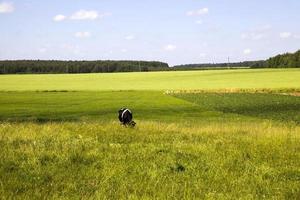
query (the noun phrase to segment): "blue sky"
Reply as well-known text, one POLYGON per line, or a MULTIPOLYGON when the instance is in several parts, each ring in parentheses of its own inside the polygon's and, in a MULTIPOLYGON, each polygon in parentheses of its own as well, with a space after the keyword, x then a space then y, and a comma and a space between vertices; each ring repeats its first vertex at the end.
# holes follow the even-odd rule
POLYGON ((12 0, 4 1, 0 0, 0 59, 52 59, 75 60, 98 60, 102 59, 119 60, 157 60, 167 62, 171 65, 189 63, 226 62, 229 56, 231 62, 249 60, 264 59, 279 53, 292 52, 300 49, 300 28, 299 24, 300 18, 300 0, 251 0, 246 1, 236 0, 119 0, 54 0, 50 1, 30 0, 12 0))

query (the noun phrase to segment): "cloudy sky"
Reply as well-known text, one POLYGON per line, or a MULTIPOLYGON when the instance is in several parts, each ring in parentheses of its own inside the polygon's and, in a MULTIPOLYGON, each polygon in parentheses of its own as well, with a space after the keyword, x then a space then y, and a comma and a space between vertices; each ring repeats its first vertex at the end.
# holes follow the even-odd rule
POLYGON ((102 59, 125 60, 157 60, 167 62, 171 65, 187 63, 225 62, 229 56, 231 61, 264 59, 279 53, 295 51, 300 48, 300 0, 294 0, 160 0, 53 0, 49 1, 33 0, 12 0, 4 1, 0 0, 0 59, 52 59, 75 60, 97 60, 102 59))

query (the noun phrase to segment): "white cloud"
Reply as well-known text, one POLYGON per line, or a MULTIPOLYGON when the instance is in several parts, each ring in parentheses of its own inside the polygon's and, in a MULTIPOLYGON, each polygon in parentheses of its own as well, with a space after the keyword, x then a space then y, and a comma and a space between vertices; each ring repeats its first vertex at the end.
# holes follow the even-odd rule
POLYGON ((293 35, 289 32, 283 32, 279 34, 280 38, 285 39, 289 38, 293 35))
POLYGON ((248 31, 242 34, 241 33, 241 38, 244 40, 259 40, 267 38, 270 33, 270 31, 272 27, 272 26, 268 24, 263 26, 257 27, 254 29, 248 31))
POLYGON ((248 39, 249 37, 247 33, 243 33, 241 36, 242 39, 248 39))
POLYGON ((91 10, 90 11, 86 10, 80 10, 78 11, 71 16, 70 19, 75 20, 94 20, 100 17, 99 16, 99 15, 97 11, 91 10))
POLYGON ((112 16, 112 13, 108 12, 103 12, 105 13, 99 14, 99 18, 107 17, 108 16, 112 16))
POLYGON ((197 11, 198 16, 199 15, 208 14, 209 10, 208 8, 203 8, 197 11))
POLYGON ((80 47, 77 45, 68 44, 64 44, 61 46, 62 48, 63 49, 76 55, 79 55, 81 52, 80 47))
POLYGON ((295 33, 294 38, 296 39, 300 39, 300 35, 296 35, 295 33))
POLYGON ((53 20, 57 22, 62 21, 66 19, 66 16, 64 15, 59 14, 55 16, 54 16, 53 20))
POLYGON ((201 53, 200 56, 200 58, 204 58, 208 55, 205 53, 201 53))
POLYGON ((200 44, 201 46, 206 47, 208 46, 208 43, 206 42, 202 42, 204 43, 200 44))
POLYGON ((133 35, 129 35, 124 38, 127 40, 131 40, 135 39, 135 36, 133 35))
POLYGON ((209 9, 205 7, 206 8, 202 8, 198 10, 195 10, 189 11, 185 14, 188 16, 194 16, 201 15, 205 15, 209 13, 209 9))
POLYGON ((127 53, 129 51, 126 49, 121 49, 122 54, 123 53, 127 53))
POLYGON ((257 33, 262 32, 266 32, 271 30, 272 28, 273 27, 269 24, 264 24, 266 25, 255 27, 256 28, 252 29, 252 32, 256 32, 257 33))
POLYGON ((15 9, 13 3, 7 2, 1 2, 0 5, 0 13, 10 13, 14 11, 15 9))
POLYGON ((92 10, 83 10, 83 9, 74 13, 70 16, 66 16, 62 14, 59 14, 53 17, 53 20, 58 22, 61 21, 68 19, 71 20, 94 20, 103 18, 107 16, 111 16, 112 14, 108 12, 102 13, 98 13, 98 11, 92 10))
POLYGON ((252 50, 248 48, 249 49, 244 49, 243 53, 246 55, 248 55, 252 53, 252 50))
POLYGON ((176 50, 177 46, 176 48, 176 45, 170 44, 168 46, 167 44, 164 48, 164 50, 168 51, 172 51, 176 50))
POLYGON ((194 15, 194 11, 189 11, 185 14, 188 16, 193 16, 194 15))
POLYGON ((258 32, 259 30, 262 31, 267 31, 272 29, 272 26, 269 24, 267 24, 263 26, 259 28, 258 27, 258 32))
POLYGON ((86 31, 84 32, 77 32, 75 33, 75 37, 80 38, 87 38, 91 36, 91 33, 86 31))
POLYGON ((47 48, 43 48, 45 47, 41 48, 38 50, 40 53, 46 53, 47 52, 47 48))
POLYGON ((260 40, 268 36, 264 33, 257 33, 251 32, 253 33, 243 33, 241 36, 242 39, 247 40, 247 39, 254 40, 260 40))
POLYGON ((202 20, 198 20, 194 22, 197 24, 200 25, 204 24, 203 23, 203 21, 202 20))

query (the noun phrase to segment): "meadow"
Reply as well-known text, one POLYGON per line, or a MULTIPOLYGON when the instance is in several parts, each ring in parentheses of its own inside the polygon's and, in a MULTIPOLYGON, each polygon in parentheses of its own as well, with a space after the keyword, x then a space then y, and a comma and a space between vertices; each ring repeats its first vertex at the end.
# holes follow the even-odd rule
POLYGON ((0 75, 0 198, 5 199, 300 199, 300 100, 300 69, 270 70, 227 70, 205 71, 102 74, 54 75, 0 75), (117 120, 117 110, 125 106, 132 109, 137 126, 133 128, 123 128, 117 120))

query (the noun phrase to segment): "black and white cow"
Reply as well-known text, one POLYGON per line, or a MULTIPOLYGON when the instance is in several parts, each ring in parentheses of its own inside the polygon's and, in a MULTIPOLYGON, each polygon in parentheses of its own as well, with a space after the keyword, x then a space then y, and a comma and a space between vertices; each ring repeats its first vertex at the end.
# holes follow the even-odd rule
POLYGON ((126 126, 130 126, 134 127, 136 123, 133 121, 133 117, 132 113, 129 109, 125 108, 123 108, 118 111, 119 115, 118 117, 120 122, 124 125, 126 126))

